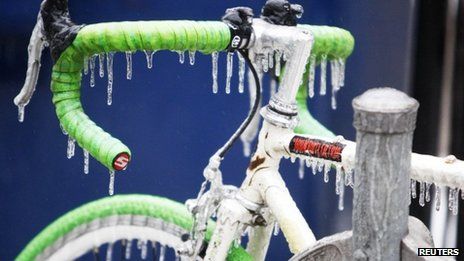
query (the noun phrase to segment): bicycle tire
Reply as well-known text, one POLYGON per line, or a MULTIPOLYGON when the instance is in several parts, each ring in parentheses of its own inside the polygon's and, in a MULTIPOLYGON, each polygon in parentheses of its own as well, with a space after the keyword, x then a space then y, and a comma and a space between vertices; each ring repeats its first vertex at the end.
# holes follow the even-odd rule
MULTIPOLYGON (((99 246, 125 239, 138 239, 154 241, 175 249, 177 243, 181 242, 181 235, 189 231, 193 223, 192 217, 183 204, 169 199, 156 196, 132 194, 134 195, 121 195, 104 198, 88 203, 69 212, 59 218, 44 229, 34 238, 28 244, 15 260, 21 261, 32 260, 73 260, 99 246)), ((227 260, 252 260, 251 256, 241 247, 232 247, 227 260)), ((215 224, 211 221, 208 226, 205 240, 209 240, 214 229, 215 224)))

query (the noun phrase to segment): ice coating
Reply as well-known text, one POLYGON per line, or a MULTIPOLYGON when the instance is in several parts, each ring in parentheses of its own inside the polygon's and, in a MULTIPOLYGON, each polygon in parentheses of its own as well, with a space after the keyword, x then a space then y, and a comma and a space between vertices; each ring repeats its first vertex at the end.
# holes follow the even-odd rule
POLYGON ((153 67, 153 57, 155 52, 150 50, 146 50, 144 51, 146 58, 147 64, 147 68, 150 69, 154 68, 153 67))
POLYGON ((436 186, 435 189, 435 198, 436 204, 435 208, 437 212, 438 211, 440 210, 441 200, 441 188, 438 186, 436 186))
POLYGON ((280 76, 281 70, 281 66, 282 52, 280 50, 276 50, 275 53, 275 74, 278 78, 280 76))
POLYGON ((166 246, 162 244, 161 244, 160 248, 159 261, 164 261, 165 259, 166 250, 166 246))
POLYGON ((419 187, 420 188, 419 191, 419 204, 421 207, 425 206, 425 182, 420 182, 419 187))
POLYGON ((105 54, 101 53, 102 54, 98 54, 99 62, 99 74, 100 78, 103 78, 104 76, 104 66, 105 58, 105 54))
POLYGON ((147 245, 147 241, 145 240, 138 240, 137 245, 137 247, 140 251, 141 255, 141 259, 145 260, 147 256, 147 250, 148 246, 147 245))
POLYGON ((96 55, 92 55, 94 56, 91 56, 89 61, 90 73, 90 86, 93 87, 95 86, 95 74, 96 60, 97 56, 96 55))
POLYGON ((416 180, 411 180, 411 196, 414 200, 417 196, 416 191, 416 180))
POLYGON ((271 78, 270 83, 270 93, 271 97, 276 93, 278 89, 277 84, 278 86, 277 81, 277 80, 273 78, 271 78))
MULTIPOLYGON (((345 175, 340 169, 341 174, 341 178, 339 182, 339 198, 338 207, 339 211, 345 210, 344 209, 344 194, 345 190, 344 179, 344 175, 345 175)), ((338 168, 337 171, 339 171, 338 168)))
POLYGON ((279 234, 280 230, 280 228, 278 222, 275 222, 274 224, 273 235, 276 236, 279 234))
POLYGON ((303 159, 299 159, 299 169, 298 171, 299 175, 299 179, 304 179, 305 169, 304 170, 305 164, 305 160, 303 159))
POLYGON ((125 250, 125 254, 124 255, 126 260, 129 260, 131 256, 132 240, 133 239, 128 239, 126 242, 125 250))
POLYGON ((180 64, 184 64, 185 60, 185 55, 184 51, 177 51, 179 58, 179 62, 180 64))
POLYGON ((87 75, 89 72, 89 62, 88 57, 85 57, 84 60, 84 65, 83 69, 84 75, 87 75))
POLYGON ((320 95, 325 95, 326 93, 327 88, 326 84, 327 70, 327 55, 323 54, 325 55, 322 55, 320 65, 320 95))
POLYGON ((109 187, 109 194, 110 196, 114 195, 114 190, 115 176, 115 172, 114 170, 110 170, 109 172, 110 178, 109 185, 108 189, 109 187))
POLYGON ((126 59, 126 78, 129 80, 133 79, 132 78, 132 53, 131 51, 127 51, 126 53, 125 51, 126 59))
POLYGON ((213 80, 212 89, 213 93, 217 93, 218 91, 218 58, 219 54, 218 52, 214 52, 211 54, 212 60, 212 76, 213 80))
POLYGON ((193 66, 195 64, 195 60, 196 52, 194 51, 189 51, 189 64, 193 66))
POLYGON ((245 58, 239 53, 238 52, 239 66, 239 82, 238 89, 239 93, 243 93, 244 91, 245 73, 246 68, 245 63, 245 58))
POLYGON ((84 174, 88 174, 89 172, 89 152, 87 150, 83 149, 84 166, 84 174))
POLYGON ((74 156, 75 152, 75 140, 70 136, 68 136, 67 149, 67 158, 70 159, 74 156))
POLYGON ((114 54, 113 52, 109 52, 108 54, 107 52, 107 70, 108 76, 107 95, 107 105, 111 106, 112 102, 113 82, 113 64, 114 54))
POLYGON ((112 259, 113 247, 113 243, 109 243, 107 247, 106 257, 106 261, 111 261, 112 259))
POLYGON ((24 105, 18 105, 18 121, 22 123, 23 121, 24 123, 25 107, 24 105))
POLYGON ((316 61, 316 57, 315 55, 311 55, 310 58, 310 62, 309 73, 308 78, 309 76, 308 83, 308 94, 310 98, 314 97, 314 93, 315 93, 314 89, 315 85, 315 73, 316 61))
POLYGON ((226 85, 225 90, 226 94, 230 94, 231 88, 231 80, 233 72, 233 59, 234 53, 232 52, 228 52, 227 55, 227 62, 226 81, 226 85))

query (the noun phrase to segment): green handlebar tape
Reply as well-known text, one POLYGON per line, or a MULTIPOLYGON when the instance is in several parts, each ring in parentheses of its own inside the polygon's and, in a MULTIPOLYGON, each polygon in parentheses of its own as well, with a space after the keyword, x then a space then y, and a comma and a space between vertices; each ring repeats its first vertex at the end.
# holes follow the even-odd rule
MULTIPOLYGON (((49 225, 44 229, 32 240, 28 244, 15 260, 20 261, 25 261, 34 260, 48 247, 54 244, 56 241, 70 233, 73 229, 82 225, 91 223, 92 221, 111 216, 134 215, 145 216, 160 219, 189 231, 194 223, 191 215, 183 204, 161 197, 146 195, 134 195, 118 195, 97 200, 86 204, 67 213, 49 225)), ((227 260, 233 260, 246 261, 251 260, 251 256, 241 247, 232 247, 227 260)), ((214 221, 209 221, 206 234, 206 240, 210 239, 215 226, 214 221)))
POLYGON ((111 170, 123 170, 129 162, 131 153, 127 146, 97 126, 84 112, 80 101, 81 73, 85 58, 99 53, 154 50, 199 51, 206 54, 223 50, 228 46, 230 39, 230 31, 227 25, 221 22, 168 21, 148 21, 146 22, 120 22, 89 25, 82 28, 73 42, 62 54, 53 68, 51 87, 53 94, 53 102, 56 108, 56 113, 63 128, 81 147, 85 149, 96 159, 111 170))
POLYGON ((354 46, 354 39, 350 32, 341 28, 326 26, 302 25, 297 26, 303 28, 310 30, 314 37, 314 42, 311 53, 317 57, 317 61, 320 61, 321 55, 327 55, 327 59, 331 60, 338 58, 345 59, 352 53, 354 46))
MULTIPOLYGON (((99 53, 156 50, 199 51, 206 54, 224 50, 228 45, 231 37, 229 27, 222 22, 168 21, 141 21, 139 22, 119 22, 88 25, 82 28, 71 45, 63 52, 53 68, 51 87, 53 94, 53 102, 56 107, 56 112, 61 124, 71 137, 75 139, 79 145, 85 149, 96 159, 111 170, 121 170, 125 168, 130 160, 131 153, 128 147, 96 125, 84 112, 80 100, 81 74, 85 58, 99 53)), ((328 59, 339 58, 345 58, 352 52, 354 41, 350 33, 342 29, 332 27, 301 25, 302 28, 307 28, 313 33, 315 40, 312 53, 318 56, 318 61, 322 55, 326 54, 328 59)))

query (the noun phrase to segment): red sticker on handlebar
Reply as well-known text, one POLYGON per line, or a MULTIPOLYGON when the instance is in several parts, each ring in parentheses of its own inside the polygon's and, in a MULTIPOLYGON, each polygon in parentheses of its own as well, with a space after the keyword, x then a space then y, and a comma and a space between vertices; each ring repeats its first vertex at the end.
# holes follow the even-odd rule
POLYGON ((114 159, 113 164, 113 168, 118 171, 123 170, 126 168, 130 160, 130 158, 129 154, 125 153, 121 153, 114 159))
POLYGON ((345 146, 344 144, 337 142, 332 143, 321 140, 316 139, 312 139, 300 136, 294 136, 291 141, 289 145, 290 150, 292 153, 304 155, 312 157, 315 157, 333 161, 341 162, 341 154, 345 146))

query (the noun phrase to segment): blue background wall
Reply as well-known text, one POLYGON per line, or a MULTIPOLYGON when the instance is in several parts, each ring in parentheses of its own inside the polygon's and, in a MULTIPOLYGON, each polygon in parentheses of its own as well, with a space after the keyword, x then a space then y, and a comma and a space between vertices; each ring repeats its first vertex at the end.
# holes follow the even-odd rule
MULTIPOLYGON (((211 154, 221 146, 245 117, 248 109, 248 94, 239 95, 236 90, 237 77, 234 73, 232 94, 226 96, 223 90, 225 83, 225 58, 223 54, 220 65, 220 95, 211 94, 210 57, 198 54, 195 66, 178 64, 177 53, 159 52, 154 56, 154 67, 151 71, 146 68, 145 56, 141 53, 135 54, 133 80, 125 80, 125 57, 121 54, 116 54, 113 106, 106 106, 106 79, 97 78, 97 87, 90 89, 87 76, 83 81, 82 98, 85 109, 94 120, 111 133, 125 141, 132 148, 133 160, 128 170, 116 175, 116 193, 144 193, 160 195, 182 201, 195 195, 202 180, 202 170, 211 154)), ((51 61, 46 51, 36 93, 27 108, 25 122, 21 124, 17 121, 17 112, 12 100, 22 87, 27 63, 26 49, 39 7, 39 1, 0 1, 0 260, 12 260, 31 238, 49 223, 65 212, 84 203, 107 195, 108 177, 107 170, 95 161, 91 159, 90 175, 83 175, 83 162, 81 150, 76 147, 76 156, 69 161, 66 157, 66 137, 61 133, 51 100, 49 88, 51 61)), ((298 1, 306 9, 301 23, 336 25, 351 30, 356 40, 355 52, 348 61, 346 86, 339 94, 339 110, 330 110, 329 97, 317 97, 309 103, 313 113, 322 122, 337 133, 353 140, 351 99, 370 87, 385 86, 407 89, 408 30, 409 9, 407 1, 360 0, 356 1, 298 1)), ((226 8, 241 5, 251 6, 257 14, 265 1, 184 1, 110 0, 94 1, 83 0, 70 2, 71 15, 77 23, 89 23, 109 21, 182 19, 205 20, 218 20, 226 8)), ((346 197, 346 209, 340 213, 336 208, 333 178, 329 184, 324 184, 321 175, 307 175, 301 182, 297 176, 297 164, 283 162, 282 173, 298 205, 318 238, 350 228, 351 219, 351 190, 346 197)), ((236 144, 222 165, 225 183, 240 185, 248 161, 242 154, 241 144, 236 144)), ((273 238, 269 260, 283 260, 291 257, 283 235, 273 238)))

